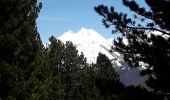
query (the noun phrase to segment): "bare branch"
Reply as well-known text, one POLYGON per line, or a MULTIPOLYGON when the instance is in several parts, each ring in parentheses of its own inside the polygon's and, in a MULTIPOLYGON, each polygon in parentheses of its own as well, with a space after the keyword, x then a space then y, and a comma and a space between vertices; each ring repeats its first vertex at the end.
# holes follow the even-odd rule
POLYGON ((162 30, 156 28, 152 28, 140 27, 134 27, 126 26, 127 28, 134 29, 140 29, 149 30, 158 31, 165 35, 166 33, 166 35, 170 35, 170 33, 168 32, 166 32, 162 30))

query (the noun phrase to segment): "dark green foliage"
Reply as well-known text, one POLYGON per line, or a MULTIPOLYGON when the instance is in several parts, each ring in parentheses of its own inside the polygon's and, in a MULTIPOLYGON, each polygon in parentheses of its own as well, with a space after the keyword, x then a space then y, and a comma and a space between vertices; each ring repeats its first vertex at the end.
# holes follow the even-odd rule
POLYGON ((128 86, 130 87, 126 87, 126 88, 123 92, 123 96, 124 94, 123 99, 124 100, 164 100, 164 99, 163 95, 158 95, 151 92, 147 92, 149 91, 139 86, 136 87, 132 86, 128 86))
POLYGON ((170 74, 170 22, 169 18, 170 12, 170 1, 168 0, 145 0, 146 3, 150 9, 146 10, 145 9, 145 8, 139 6, 135 1, 136 0, 122 0, 123 4, 136 14, 133 18, 128 17, 128 15, 123 13, 119 13, 114 10, 114 7, 111 7, 109 10, 108 7, 103 5, 99 5, 98 7, 95 7, 95 11, 100 15, 103 17, 103 22, 106 27, 114 26, 113 30, 113 34, 115 33, 119 33, 123 35, 123 37, 121 37, 114 41, 115 47, 113 47, 114 52, 115 50, 123 54, 125 59, 131 66, 135 67, 139 66, 139 62, 144 62, 146 65, 146 70, 142 71, 142 73, 141 74, 149 76, 149 80, 145 83, 156 91, 165 95, 169 95, 170 91, 170 80, 168 77, 170 74), (161 35, 149 35, 154 31, 160 32, 163 34, 161 35), (128 41, 128 45, 126 45, 122 42, 123 38, 127 38, 128 41))
POLYGON ((54 89, 53 85, 58 84, 58 82, 55 77, 52 76, 52 72, 50 66, 48 65, 47 56, 43 54, 45 53, 45 52, 42 45, 39 34, 37 31, 36 23, 36 19, 41 8, 41 4, 39 5, 38 5, 36 0, 22 0, 18 1, 14 0, 0 0, 0 13, 1 11, 0 18, 0 98, 3 100, 26 100, 24 99, 31 100, 47 100, 48 97, 52 97, 52 95, 56 89, 54 89))
POLYGON ((32 66, 35 60, 38 56, 39 55, 38 53, 42 46, 40 41, 39 34, 37 33, 35 20, 40 9, 37 4, 36 1, 26 0, 19 1, 11 0, 4 0, 6 1, 1 0, 0 3, 1 14, 0 15, 0 43, 1 41, 0 48, 0 77, 0 96, 4 99, 9 98, 7 97, 20 99, 29 98, 28 94, 26 93, 25 86, 31 75, 30 71, 36 66, 32 66))
POLYGON ((60 81, 61 81, 62 97, 65 100, 80 100, 77 98, 81 98, 78 96, 81 95, 79 88, 82 85, 80 80, 83 76, 80 75, 83 73, 84 73, 83 70, 84 66, 86 66, 86 59, 85 59, 83 54, 79 55, 78 52, 75 47, 71 42, 66 42, 65 44, 61 42, 62 41, 55 39, 53 36, 49 39, 51 43, 49 46, 48 54, 49 54, 50 61, 50 65, 54 66, 53 67, 53 74, 59 77, 60 81))
MULTIPOLYGON (((163 96, 162 91, 169 91, 169 87, 165 88, 169 83, 168 77, 163 77, 169 75, 169 61, 169 55, 166 54, 169 53, 169 38, 166 39, 161 36, 157 36, 153 35, 150 37, 143 33, 145 31, 139 31, 134 29, 130 29, 125 32, 132 32, 129 34, 124 32, 124 34, 128 39, 130 45, 126 46, 121 42, 121 38, 118 42, 115 42, 117 50, 124 54, 127 61, 132 65, 137 65, 137 61, 143 61, 149 64, 148 69, 142 73, 145 74, 149 74, 152 76, 154 74, 157 78, 156 80, 151 77, 149 81, 148 80, 148 85, 153 87, 156 90, 162 90, 159 93, 149 92, 145 89, 137 87, 128 87, 126 88, 120 83, 118 75, 115 71, 109 59, 103 54, 99 53, 96 64, 92 65, 87 64, 86 59, 83 54, 79 54, 74 45, 70 42, 63 43, 59 40, 54 37, 50 37, 50 44, 46 47, 43 46, 36 26, 36 19, 40 10, 42 6, 41 2, 39 5, 38 5, 36 0, 22 0, 18 1, 14 0, 0 0, 0 72, 0 100, 133 100, 140 99, 138 100, 148 99, 161 100, 163 96), (139 57, 134 55, 138 54, 139 53, 142 55, 139 57), (152 64, 153 70, 149 69, 152 64), (140 42, 136 37, 137 38, 141 38, 140 42), (163 68, 159 67, 163 65, 163 68), (159 60, 161 62, 156 62, 159 60)), ((167 25, 163 25, 168 23, 168 19, 166 19, 162 16, 163 23, 157 21, 153 22, 158 24, 162 29, 168 29, 167 25)), ((127 24, 132 21, 130 19, 126 19, 126 15, 124 15, 124 19, 125 23, 120 19, 116 20, 122 24, 127 24)), ((114 12, 114 7, 107 11, 107 7, 101 6, 101 8, 104 7, 104 13, 104 17, 108 13, 114 12)), ((129 3, 124 1, 125 6, 132 5, 136 5, 130 9, 139 9, 135 2, 129 3)), ((118 13, 114 19, 112 13, 108 16, 109 22, 118 17, 123 15, 118 13)), ((115 22, 116 27, 117 31, 122 32, 125 30, 120 28, 117 22, 115 22)), ((153 11, 159 11, 152 5, 153 11)), ((95 9, 102 15, 103 13, 97 8, 95 9)), ((144 13, 144 9, 140 9, 140 13, 144 13)), ((103 21, 108 28, 109 24, 104 21, 103 21)), ((154 24, 151 23, 147 25, 150 27, 154 24)), ((160 10, 169 13, 167 10, 160 10)), ((155 14, 153 18, 157 18, 155 14)), ((149 0, 147 1, 149 5, 149 0)))
POLYGON ((99 94, 100 92, 98 88, 96 87, 95 80, 96 78, 94 70, 94 66, 86 66, 88 65, 84 66, 82 70, 81 69, 80 78, 80 82, 79 89, 80 93, 79 98, 78 100, 100 100, 101 98, 100 94, 99 94))
POLYGON ((110 60, 106 55, 99 53, 97 58, 95 67, 98 75, 99 77, 104 79, 111 80, 109 79, 114 80, 116 81, 120 79, 119 78, 118 75, 114 69, 110 60))
POLYGON ((97 61, 95 65, 96 77, 96 85, 100 91, 102 97, 100 97, 104 100, 111 100, 119 97, 121 93, 121 92, 124 88, 123 84, 120 83, 118 75, 114 69, 111 62, 107 56, 103 54, 99 53, 98 58, 97 56, 97 61))

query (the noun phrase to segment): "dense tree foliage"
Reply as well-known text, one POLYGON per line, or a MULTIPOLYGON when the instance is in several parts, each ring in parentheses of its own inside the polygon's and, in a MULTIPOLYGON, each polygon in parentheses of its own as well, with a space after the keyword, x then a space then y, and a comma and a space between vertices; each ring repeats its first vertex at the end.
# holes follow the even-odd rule
POLYGON ((18 1, 14 0, 1 0, 0 3, 0 12, 1 10, 0 19, 0 99, 5 100, 23 100, 27 99, 32 100, 51 100, 55 100, 57 95, 58 97, 59 95, 59 90, 58 85, 59 81, 58 81, 57 77, 54 77, 52 72, 52 68, 49 64, 48 57, 46 54, 45 48, 43 46, 38 32, 37 31, 36 23, 36 19, 40 10, 42 6, 42 4, 37 4, 37 0, 22 0, 18 1))
POLYGON ((164 100, 164 99, 163 95, 158 95, 152 92, 150 92, 146 89, 139 86, 135 87, 133 86, 129 86, 125 88, 122 94, 123 94, 122 98, 124 98, 121 100, 164 100))
POLYGON ((147 4, 148 8, 140 7, 143 5, 138 5, 135 0, 122 0, 124 6, 128 8, 134 13, 134 17, 132 17, 128 16, 128 14, 120 12, 120 13, 115 11, 114 6, 110 7, 110 10, 107 6, 101 5, 95 7, 95 11, 100 15, 103 17, 103 21, 104 25, 108 28, 108 27, 113 26, 113 34, 114 34, 118 33, 123 35, 116 40, 114 42, 115 47, 113 47, 113 51, 117 51, 124 55, 124 59, 132 66, 134 67, 138 67, 142 61, 146 68, 141 74, 144 75, 148 75, 150 79, 146 82, 149 87, 150 87, 159 94, 169 95, 170 91, 170 78, 168 77, 170 74, 170 22, 169 18, 170 12, 170 0, 145 0, 146 4, 147 4), (124 37, 128 40, 128 45, 123 43, 123 42, 124 37), (159 31, 162 35, 157 35, 154 33, 158 33, 159 31))
POLYGON ((95 83, 96 83, 96 76, 94 70, 94 66, 90 65, 86 65, 86 67, 85 65, 81 71, 80 78, 81 78, 80 80, 80 84, 79 89, 80 93, 79 100, 100 100, 101 98, 100 92, 95 83))
POLYGON ((18 99, 31 98, 35 96, 34 93, 36 91, 36 86, 32 85, 37 85, 41 83, 40 81, 44 81, 39 78, 36 74, 36 70, 40 69, 41 65, 41 59, 37 60, 41 54, 39 51, 41 51, 42 47, 41 41, 38 33, 36 29, 36 23, 35 21, 41 8, 37 4, 36 0, 33 1, 29 0, 24 0, 20 1, 10 0, 3 1, 1 0, 0 3, 1 14, 0 15, 0 68, 0 95, 2 99, 13 98, 18 99), (32 90, 29 89, 32 88, 32 90))
POLYGON ((70 42, 63 43, 59 40, 58 40, 52 36, 50 39, 51 45, 50 43, 48 53, 49 55, 50 63, 52 67, 54 75, 58 76, 60 80, 61 84, 62 98, 65 100, 72 100, 72 99, 76 100, 79 92, 78 88, 79 86, 81 70, 86 64, 86 59, 85 59, 83 54, 79 55, 77 49, 76 51, 76 47, 70 42))
POLYGON ((111 62, 107 56, 103 54, 99 53, 98 57, 97 58, 96 64, 93 66, 95 66, 96 78, 96 85, 99 89, 101 94, 100 93, 102 100, 110 100, 118 98, 118 97, 121 93, 121 92, 124 88, 123 84, 120 83, 119 78, 117 73, 114 69, 111 62))
MULTIPOLYGON (((0 64, 0 100, 136 100, 137 98, 141 98, 138 100, 147 99, 151 99, 158 100, 162 99, 162 94, 155 97, 155 93, 149 92, 145 89, 137 87, 125 87, 119 80, 119 76, 115 70, 110 60, 103 54, 99 53, 97 60, 95 64, 87 64, 86 59, 83 54, 78 52, 72 42, 68 42, 64 43, 52 36, 49 38, 50 44, 43 46, 36 26, 36 19, 41 8, 42 4, 38 4, 36 0, 0 0, 0 64)), ((168 72, 166 65, 168 59, 165 52, 169 48, 167 42, 169 38, 168 37, 166 41, 164 37, 152 35, 147 42, 152 41, 154 48, 157 47, 157 51, 150 47, 153 53, 148 56, 155 60, 152 64, 154 69, 153 71, 156 75, 160 75, 156 82, 160 82, 162 75, 163 69, 159 72, 155 72, 158 71, 160 65, 164 61, 165 68, 168 72), (164 58, 160 63, 156 61, 161 59, 152 57, 156 52, 159 56, 159 50, 162 50, 163 55, 158 57, 164 58), (157 39, 158 39, 161 44, 157 43, 157 39), (159 66, 155 66, 157 62, 159 66), (167 48, 163 47, 167 45, 167 48)), ((164 24, 168 24, 167 19, 164 18, 165 23, 162 23, 158 21, 154 22, 160 25, 160 29, 165 29, 161 31, 167 32, 168 26, 164 24)), ((130 36, 128 37, 137 36, 144 36, 137 34, 139 30, 132 30, 135 31, 136 35, 130 34, 126 36, 130 36)), ((144 57, 148 64, 150 64, 151 60, 147 59, 144 57)), ((156 89, 163 90, 169 90, 162 87, 156 89)), ((122 52, 123 53, 127 50, 122 46, 122 52)), ((144 51, 147 49, 143 49, 142 45, 140 45, 142 50, 144 51)), ((122 42, 118 41, 117 44, 122 42)), ((169 75, 165 72, 164 74, 169 75)), ((128 47, 129 48, 135 44, 128 47)))

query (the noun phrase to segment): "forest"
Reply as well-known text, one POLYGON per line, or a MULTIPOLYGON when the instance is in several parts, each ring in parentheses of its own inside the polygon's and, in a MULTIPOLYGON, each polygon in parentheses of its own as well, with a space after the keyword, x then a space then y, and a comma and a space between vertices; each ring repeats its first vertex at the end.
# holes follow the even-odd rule
POLYGON ((146 68, 140 72, 141 75, 149 77, 145 84, 149 87, 149 89, 141 86, 126 86, 120 81, 119 76, 112 63, 106 55, 99 53, 95 63, 89 64, 85 58, 83 53, 79 54, 75 45, 71 42, 64 43, 53 36, 49 37, 50 44, 44 46, 40 37, 40 34, 37 30, 37 25, 36 20, 43 6, 42 2, 38 3, 37 0, 0 0, 0 75, 0 100, 170 100, 170 22, 170 0, 144 0, 150 9, 148 11, 134 0, 121 0, 124 6, 136 14, 130 18, 127 13, 117 12, 114 7, 114 5, 110 7, 103 5, 95 6, 93 10, 102 18, 102 24, 107 28, 112 28, 112 35, 118 34, 121 36, 114 40, 114 45, 110 51, 111 52, 117 51, 123 55, 126 62, 132 67, 140 67, 140 62, 143 62, 146 68), (128 45, 123 44, 123 38, 128 39, 128 45), (160 35, 153 34, 155 31, 163 33, 160 35))

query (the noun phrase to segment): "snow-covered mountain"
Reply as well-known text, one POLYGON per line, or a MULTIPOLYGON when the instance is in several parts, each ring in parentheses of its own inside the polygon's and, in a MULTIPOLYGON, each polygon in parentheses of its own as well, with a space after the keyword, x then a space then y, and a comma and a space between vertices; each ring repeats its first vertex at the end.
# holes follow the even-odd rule
MULTIPOLYGON (((118 72, 120 76, 120 80, 126 85, 135 85, 144 84, 144 82, 146 79, 146 77, 142 77, 139 75, 140 69, 133 69, 129 67, 128 66, 123 60, 123 56, 118 53, 111 53, 107 50, 110 50, 111 46, 112 45, 113 45, 111 41, 113 39, 108 39, 108 40, 103 37, 98 33, 92 29, 81 28, 78 32, 69 31, 64 33, 64 34, 57 38, 64 42, 68 41, 72 41, 75 46, 76 46, 79 53, 83 52, 83 53, 87 59, 87 62, 90 63, 95 63, 99 52, 105 54, 109 59, 113 61, 112 63, 116 66, 115 68, 118 72)), ((125 42, 127 42, 126 39, 125 42)))
POLYGON ((90 63, 95 63, 99 52, 100 52, 106 55, 109 59, 113 59, 117 56, 116 55, 115 53, 115 57, 110 54, 107 50, 108 48, 108 51, 111 47, 111 43, 100 35, 95 31, 93 29, 89 29, 81 28, 78 32, 74 32, 70 31, 66 32, 61 36, 57 39, 59 39, 64 42, 68 41, 72 41, 75 46, 76 44, 77 50, 78 48, 79 53, 82 52, 83 52, 83 53, 87 59, 87 62, 90 63))

